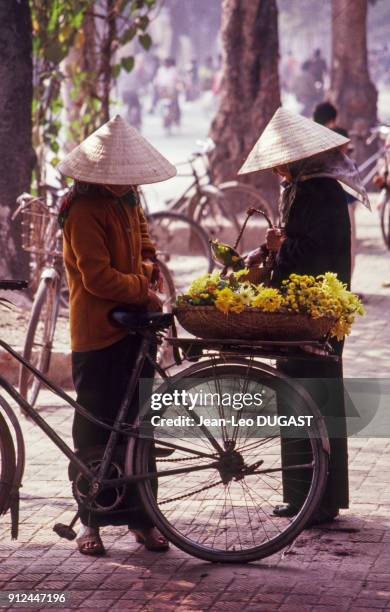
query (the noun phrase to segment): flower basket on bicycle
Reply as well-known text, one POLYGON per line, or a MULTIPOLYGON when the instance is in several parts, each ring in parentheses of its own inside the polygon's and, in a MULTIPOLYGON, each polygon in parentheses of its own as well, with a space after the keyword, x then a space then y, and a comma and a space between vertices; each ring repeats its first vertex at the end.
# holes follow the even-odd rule
POLYGON ((262 312, 256 309, 248 308, 239 313, 224 313, 213 306, 189 306, 187 307, 178 307, 175 313, 182 327, 195 336, 207 339, 227 339, 231 338, 253 340, 318 340, 328 335, 335 322, 335 318, 323 316, 315 319, 303 314, 280 313, 282 312, 270 313, 262 312))
POLYGON ((293 274, 279 288, 269 287, 272 274, 273 258, 264 247, 260 264, 247 270, 243 257, 236 250, 249 219, 255 213, 265 216, 270 227, 272 223, 262 211, 248 208, 247 216, 233 247, 216 241, 209 241, 215 260, 224 266, 221 272, 217 271, 194 280, 188 290, 178 298, 175 313, 181 326, 195 336, 207 339, 234 339, 278 341, 316 341, 334 335, 340 339, 349 333, 355 314, 363 314, 363 309, 358 297, 348 291, 332 272, 317 277, 293 274), (233 271, 227 274, 230 267, 233 271))
POLYGON ((308 341, 319 340, 331 335, 340 339, 349 333, 356 314, 364 314, 360 299, 353 294, 337 279, 337 275, 329 273, 317 277, 293 274, 281 284, 280 288, 268 287, 263 284, 255 285, 247 280, 247 270, 244 269, 225 277, 218 271, 195 280, 184 295, 179 296, 175 313, 181 326, 192 334, 201 338, 214 339, 231 339, 290 341, 308 341))

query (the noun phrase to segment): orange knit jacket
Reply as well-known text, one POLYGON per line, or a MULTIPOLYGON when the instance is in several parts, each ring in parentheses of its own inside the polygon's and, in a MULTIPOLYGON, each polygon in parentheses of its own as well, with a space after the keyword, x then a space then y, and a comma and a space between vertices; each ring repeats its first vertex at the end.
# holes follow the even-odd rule
POLYGON ((155 252, 154 246, 149 237, 145 218, 140 207, 123 204, 120 199, 113 196, 94 197, 82 195, 71 206, 64 227, 64 240, 63 253, 70 295, 70 323, 71 347, 73 351, 82 352, 104 348, 127 336, 126 330, 115 327, 108 320, 108 312, 114 307, 121 304, 143 304, 147 302, 148 278, 143 274, 142 261, 142 251, 155 252))

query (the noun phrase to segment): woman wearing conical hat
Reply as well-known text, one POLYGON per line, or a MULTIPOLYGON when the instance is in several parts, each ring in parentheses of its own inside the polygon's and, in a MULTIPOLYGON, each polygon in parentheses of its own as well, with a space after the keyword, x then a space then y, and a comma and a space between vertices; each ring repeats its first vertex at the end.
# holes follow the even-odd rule
MULTIPOLYGON (((369 206, 367 195, 361 183, 354 163, 342 152, 342 148, 350 140, 308 119, 279 108, 263 132, 240 171, 241 174, 270 169, 282 179, 283 189, 280 204, 280 218, 282 229, 277 228, 269 230, 266 237, 268 250, 275 252, 273 283, 277 286, 292 273, 314 276, 334 271, 342 282, 350 284, 350 224, 345 190, 341 187, 340 181, 356 192, 365 205, 369 206)), ((348 461, 341 356, 344 342, 332 341, 333 349, 340 358, 339 362, 321 362, 317 360, 294 361, 290 360, 277 364, 284 374, 301 379, 318 379, 305 385, 314 397, 321 409, 328 427, 332 424, 336 431, 331 439, 330 469, 327 487, 319 509, 311 524, 332 520, 337 516, 340 508, 348 508, 348 461)), ((308 472, 304 470, 283 471, 283 492, 285 504, 274 509, 276 516, 291 516, 297 513, 304 499, 308 486, 308 472)), ((296 465, 303 460, 309 446, 304 440, 282 440, 282 465, 296 465)), ((284 408, 280 399, 278 410, 283 413, 284 408)), ((256 259, 256 252, 250 258, 256 259)))
MULTIPOLYGON (((109 323, 108 314, 113 307, 122 304, 136 305, 151 310, 161 310, 161 305, 145 271, 145 261, 155 259, 155 248, 148 235, 147 225, 140 206, 137 185, 167 180, 176 174, 176 169, 133 128, 128 125, 120 116, 116 116, 96 131, 70 153, 58 166, 62 174, 75 180, 61 207, 60 216, 64 239, 64 258, 70 294, 70 324, 72 355, 72 371, 78 402, 95 416, 103 420, 113 421, 118 410, 139 350, 140 339, 109 323)), ((127 524, 134 532, 138 540, 151 550, 167 550, 168 543, 151 522, 135 492, 130 495, 130 510, 112 517, 81 512, 82 529, 77 540, 80 553, 93 555, 104 554, 105 550, 99 534, 99 527, 108 524, 127 524)), ((72 432, 75 449, 82 454, 92 448, 106 444, 109 433, 75 413, 72 432)), ((149 365, 145 365, 141 377, 150 378, 154 375, 149 365)), ((137 409, 134 405, 128 418, 134 419, 137 409)))

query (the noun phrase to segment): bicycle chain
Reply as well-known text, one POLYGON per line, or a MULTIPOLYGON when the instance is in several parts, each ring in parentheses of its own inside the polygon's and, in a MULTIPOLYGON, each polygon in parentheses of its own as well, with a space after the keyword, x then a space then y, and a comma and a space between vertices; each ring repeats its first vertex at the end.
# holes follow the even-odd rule
POLYGON ((158 503, 159 506, 162 505, 172 502, 178 501, 189 497, 200 492, 210 489, 222 483, 223 481, 221 480, 211 485, 207 485, 199 489, 183 495, 163 501, 158 503))
POLYGON ((199 459, 199 457, 195 456, 197 457, 190 457, 171 459, 158 459, 155 461, 160 462, 179 462, 195 460, 199 459))

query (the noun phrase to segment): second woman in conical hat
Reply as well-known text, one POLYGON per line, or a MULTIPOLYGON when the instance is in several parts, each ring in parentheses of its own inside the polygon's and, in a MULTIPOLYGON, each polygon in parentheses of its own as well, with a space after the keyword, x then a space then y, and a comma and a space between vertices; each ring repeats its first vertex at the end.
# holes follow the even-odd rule
MULTIPOLYGON (((283 190, 280 203, 280 216, 282 229, 270 229, 267 234, 267 248, 275 253, 274 284, 278 285, 292 273, 315 276, 329 272, 336 273, 342 282, 350 285, 350 225, 346 195, 339 182, 351 187, 368 207, 368 200, 354 163, 342 152, 342 148, 350 140, 308 119, 279 108, 262 134, 241 169, 240 173, 271 169, 282 178, 283 190)), ((277 366, 288 376, 300 378, 302 384, 307 379, 316 379, 308 387, 323 411, 326 423, 336 423, 337 431, 335 437, 331 439, 330 469, 327 487, 319 510, 312 521, 318 523, 331 520, 337 516, 340 508, 348 508, 348 462, 341 360, 343 342, 333 341, 333 350, 340 358, 340 362, 321 362, 317 359, 301 361, 285 360, 277 366), (323 380, 329 378, 334 381, 328 388, 323 380)), ((275 508, 275 515, 287 517, 298 512, 308 489, 311 476, 309 470, 292 470, 283 474, 283 488, 285 505, 275 508)), ((285 444, 282 439, 282 462, 284 466, 297 465, 301 462, 309 462, 310 451, 307 441, 287 439, 285 444)), ((279 409, 284 410, 281 402, 279 409)))
MULTIPOLYGON (((74 178, 74 184, 62 204, 60 217, 64 238, 64 258, 70 294, 70 323, 72 354, 72 371, 78 402, 97 418, 113 422, 122 400, 140 347, 140 338, 112 325, 108 318, 109 311, 117 305, 124 304, 139 306, 149 310, 161 310, 161 305, 147 274, 145 262, 149 259, 154 266, 155 248, 149 237, 147 225, 140 206, 137 185, 167 180, 176 174, 176 169, 149 143, 120 117, 116 116, 96 131, 70 153, 58 166, 63 175, 74 178)), ((131 492, 127 501, 130 510, 114 517, 102 514, 96 515, 82 509, 80 514, 82 529, 77 540, 80 553, 92 555, 104 554, 105 550, 99 532, 99 526, 110 524, 125 524, 135 532, 137 540, 154 550, 165 550, 169 547, 166 540, 154 527, 135 492, 131 492)), ((72 433, 75 447, 82 455, 106 444, 109 432, 94 425, 79 414, 75 414, 72 433)), ((154 375, 148 363, 141 374, 144 379, 154 375)), ((135 419, 138 407, 132 405, 129 419, 135 419)))

